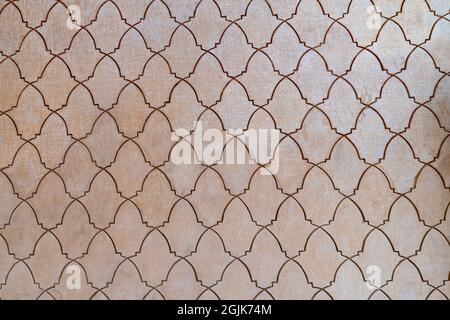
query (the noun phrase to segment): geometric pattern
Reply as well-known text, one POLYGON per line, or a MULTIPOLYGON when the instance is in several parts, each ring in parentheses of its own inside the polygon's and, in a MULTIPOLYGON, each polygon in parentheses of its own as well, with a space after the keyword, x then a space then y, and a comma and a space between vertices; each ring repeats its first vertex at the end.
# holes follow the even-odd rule
MULTIPOLYGON (((2 0, 0 10, 0 299, 450 299, 450 58, 449 1, 432 0, 296 0, 133 0, 73 0, 2 0), (270 176, 258 174, 266 164, 231 165, 215 164, 176 165, 169 160, 172 149, 185 138, 172 142, 172 132, 180 127, 193 131, 200 120, 204 127, 221 129, 279 128, 280 172, 270 176), (75 265, 82 269, 82 290, 67 289, 68 268, 75 265), (80 28, 67 28, 69 5, 80 7, 80 28), (370 265, 380 267, 380 287, 368 290, 370 265)), ((246 145, 238 133, 229 140, 246 145)))

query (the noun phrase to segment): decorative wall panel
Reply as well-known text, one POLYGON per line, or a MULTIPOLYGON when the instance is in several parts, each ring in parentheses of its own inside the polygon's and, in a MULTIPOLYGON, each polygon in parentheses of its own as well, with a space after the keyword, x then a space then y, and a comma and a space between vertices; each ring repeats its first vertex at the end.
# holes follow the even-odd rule
POLYGON ((445 0, 106 0, 2 0, 0 10, 0 299, 448 299, 450 295, 450 137, 450 53, 449 1, 445 0), (276 132, 278 139, 266 162, 254 157, 252 141, 243 138, 249 132, 276 132), (216 160, 207 162, 200 154, 209 138, 198 131, 219 133, 224 142, 216 160), (244 156, 245 162, 232 163, 223 159, 228 155, 244 156), (173 160, 189 151, 190 162, 173 160))

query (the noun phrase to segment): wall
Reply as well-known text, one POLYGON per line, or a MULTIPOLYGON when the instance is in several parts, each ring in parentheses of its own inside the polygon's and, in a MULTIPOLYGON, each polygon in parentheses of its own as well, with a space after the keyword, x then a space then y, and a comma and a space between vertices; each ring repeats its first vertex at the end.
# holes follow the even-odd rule
POLYGON ((0 3, 0 298, 5 299, 383 299, 449 299, 450 250, 449 205, 450 198, 449 1, 436 0, 339 0, 266 0, 224 0, 4 1, 0 3), (279 134, 276 153, 279 166, 268 174, 269 162, 257 161, 238 164, 199 161, 199 154, 189 155, 190 163, 177 164, 170 156, 181 150, 199 150, 192 137, 201 124, 203 132, 214 129, 228 142, 218 154, 222 158, 238 149, 248 160, 252 147, 238 131, 230 135, 227 129, 270 130, 279 134), (180 138, 172 133, 185 128, 180 138), (176 149, 190 142, 189 149, 176 149))

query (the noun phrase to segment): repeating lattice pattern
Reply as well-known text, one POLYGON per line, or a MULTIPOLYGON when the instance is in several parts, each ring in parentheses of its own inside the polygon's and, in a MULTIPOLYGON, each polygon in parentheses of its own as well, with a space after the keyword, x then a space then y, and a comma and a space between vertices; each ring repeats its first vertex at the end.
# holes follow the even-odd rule
POLYGON ((450 255, 449 203, 450 199, 449 1, 443 0, 238 0, 151 0, 3 1, 0 9, 0 297, 40 299, 102 298, 173 299, 245 298, 250 299, 389 298, 448 299, 450 255), (280 128, 280 171, 274 176, 259 175, 262 165, 175 165, 168 159, 173 146, 170 133, 179 127, 192 130, 199 119, 209 128, 280 128), (75 265, 82 268, 82 290, 70 290, 66 287, 67 267, 75 265), (369 290, 365 283, 370 264, 381 268, 381 289, 369 290), (81 10, 81 29, 67 28, 67 7, 75 3, 81 10), (370 19, 380 22, 380 28, 373 28, 370 19))

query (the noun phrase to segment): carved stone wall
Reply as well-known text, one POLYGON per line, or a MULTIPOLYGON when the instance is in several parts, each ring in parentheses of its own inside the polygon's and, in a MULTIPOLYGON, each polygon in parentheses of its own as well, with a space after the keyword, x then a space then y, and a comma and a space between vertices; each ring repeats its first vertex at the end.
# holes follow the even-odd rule
MULTIPOLYGON (((0 5, 0 299, 439 299, 449 299, 450 243, 449 209, 450 195, 450 58, 449 1, 443 0, 97 0, 1 0, 0 5), (175 129, 193 130, 200 121, 205 129, 279 129, 279 171, 272 175, 260 174, 267 164, 175 164, 170 157, 172 148, 188 138, 172 139, 175 129)), ((229 142, 245 143, 237 133, 229 142)))

